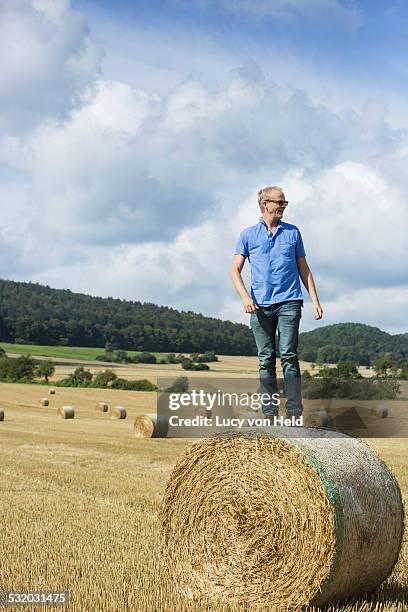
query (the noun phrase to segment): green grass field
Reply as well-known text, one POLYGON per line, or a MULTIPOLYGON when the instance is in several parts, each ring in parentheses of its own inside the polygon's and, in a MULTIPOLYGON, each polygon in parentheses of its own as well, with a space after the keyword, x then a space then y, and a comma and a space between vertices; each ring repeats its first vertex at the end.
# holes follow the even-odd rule
MULTIPOLYGON (((106 350, 102 348, 59 346, 35 345, 23 344, 1 343, 0 345, 7 353, 24 354, 29 354, 33 356, 41 356, 53 358, 75 359, 84 360, 95 360, 96 356, 103 354, 106 350)), ((160 357, 168 353, 152 352, 156 357, 160 357)), ((140 351, 130 351, 125 351, 130 355, 138 354, 140 351)))

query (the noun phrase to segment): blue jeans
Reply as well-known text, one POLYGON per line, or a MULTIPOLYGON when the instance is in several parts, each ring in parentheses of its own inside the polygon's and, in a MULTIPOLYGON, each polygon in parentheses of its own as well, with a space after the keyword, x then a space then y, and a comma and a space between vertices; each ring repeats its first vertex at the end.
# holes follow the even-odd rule
MULTIPOLYGON (((277 394, 275 337, 278 333, 278 344, 285 385, 285 391, 287 396, 286 411, 287 416, 300 416, 303 411, 301 392, 301 376, 297 353, 298 347, 299 324, 301 317, 302 301, 288 301, 275 304, 270 308, 259 308, 256 312, 251 314, 250 323, 258 349, 259 365, 260 393, 277 394)), ((263 412, 265 416, 277 416, 280 408, 272 402, 263 406, 263 412)))

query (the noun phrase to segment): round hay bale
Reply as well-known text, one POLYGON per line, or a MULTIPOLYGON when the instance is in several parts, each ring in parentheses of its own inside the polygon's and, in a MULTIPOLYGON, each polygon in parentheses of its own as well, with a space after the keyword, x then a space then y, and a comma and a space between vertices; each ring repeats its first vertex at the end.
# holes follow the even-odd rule
POLYGON ((54 388, 50 388, 48 392, 49 395, 54 395, 56 394, 56 390, 54 388))
POLYGON ((108 404, 105 402, 98 402, 96 405, 96 410, 100 411, 105 413, 109 411, 109 404, 108 404))
POLYGON ((60 418, 67 419, 73 419, 75 416, 75 410, 73 406, 63 406, 58 409, 57 413, 60 418))
POLYGON ((326 411, 322 409, 311 413, 311 419, 310 425, 311 427, 332 428, 333 426, 333 422, 332 418, 326 411))
POLYGON ((163 438, 167 436, 168 430, 168 419, 159 420, 156 413, 150 413, 149 414, 139 415, 135 417, 133 427, 136 438, 163 438))
POLYGON ((195 442, 178 461, 167 483, 160 513, 163 557, 166 573, 180 594, 191 599, 203 597, 212 602, 231 604, 256 602, 266 609, 297 609, 302 606, 317 605, 367 593, 374 589, 390 574, 399 554, 403 530, 403 509, 400 490, 393 476, 385 465, 366 444, 339 433, 307 428, 308 438, 296 438, 296 428, 288 427, 225 433, 195 442))
POLYGON ((387 418, 388 416, 388 409, 386 406, 382 405, 377 405, 370 410, 371 415, 372 415, 378 418, 387 418))
POLYGON ((3 422, 5 418, 5 414, 4 410, 0 409, 0 423, 2 420, 3 422))
POLYGON ((39 403, 43 406, 47 406, 49 405, 49 401, 48 398, 43 398, 39 400, 39 403))
POLYGON ((120 406, 115 406, 111 412, 111 418, 116 419, 126 419, 127 414, 125 408, 120 406))

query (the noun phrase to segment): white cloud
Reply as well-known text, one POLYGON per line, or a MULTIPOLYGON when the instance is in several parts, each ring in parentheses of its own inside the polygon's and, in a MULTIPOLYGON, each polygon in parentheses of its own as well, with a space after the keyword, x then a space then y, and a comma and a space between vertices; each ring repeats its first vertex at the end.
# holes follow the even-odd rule
POLYGON ((67 0, 0 0, 0 58, 1 66, 0 97, 0 131, 11 133, 24 131, 49 116, 62 116, 70 110, 82 88, 93 80, 100 66, 101 51, 91 40, 83 16, 72 9, 67 0))
POLYGON ((258 82, 238 70, 223 89, 214 90, 198 79, 187 80, 166 97, 151 96, 126 84, 102 80, 83 97, 82 106, 62 122, 48 122, 22 143, 16 139, 4 139, 2 151, 5 160, 29 177, 25 218, 36 231, 28 233, 22 257, 42 270, 34 277, 56 285, 67 284, 81 291, 132 296, 180 307, 226 314, 234 294, 229 281, 229 264, 239 229, 257 221, 256 191, 260 185, 275 182, 283 184, 291 201, 286 217, 301 227, 307 252, 324 299, 333 300, 360 289, 397 287, 405 282, 404 231, 406 220, 404 162, 407 153, 403 135, 385 126, 381 113, 373 113, 370 119, 354 114, 339 116, 312 104, 303 92, 282 90, 265 80, 258 82), (399 173, 393 165, 391 177, 386 162, 393 156, 400 161, 399 173), (52 243, 45 251, 39 244, 52 243))
MULTIPOLYGON (((95 79, 93 60, 83 71, 77 66, 68 79, 62 67, 85 59, 81 49, 94 48, 83 22, 66 2, 31 1, 15 3, 28 32, 26 38, 40 68, 38 75, 45 93, 27 102, 22 96, 28 77, 24 70, 9 77, 9 107, 5 107, 9 134, 0 140, 0 158, 5 166, 0 178, 0 196, 11 203, 0 232, 1 276, 42 282, 83 292, 143 300, 243 321, 248 321, 229 281, 229 267, 239 230, 256 222, 259 214, 255 196, 259 187, 272 182, 284 185, 290 201, 285 217, 300 227, 326 312, 324 323, 346 320, 364 321, 389 330, 404 329, 399 310, 406 307, 405 244, 408 142, 405 132, 387 126, 383 104, 371 103, 360 113, 353 111, 339 113, 314 103, 304 90, 273 84, 255 63, 248 63, 217 84, 201 76, 190 76, 169 91, 154 92, 118 79, 95 79), (30 115, 30 133, 23 133, 19 122, 25 107, 30 115), (71 100, 61 116, 59 101, 65 91, 71 100), (62 26, 65 19, 71 20, 72 37, 62 26), (55 83, 58 96, 51 94, 55 83)), ((315 327, 310 308, 304 311, 303 328, 315 327)))
MULTIPOLYGON (((368 288, 350 290, 338 295, 333 299, 326 301, 324 315, 320 325, 327 325, 339 322, 357 322, 375 326, 392 334, 403 333, 407 332, 406 319, 406 314, 408 307, 408 286, 393 288, 368 288)), ((311 308, 307 309, 301 326, 306 330, 318 326, 313 318, 311 308)))
MULTIPOLYGON (((228 79, 230 72, 239 66, 247 72, 257 72, 260 81, 260 68, 267 78, 279 83, 282 88, 298 88, 306 92, 313 104, 326 106, 340 114, 346 108, 352 108, 360 114, 365 114, 367 106, 381 108, 386 115, 386 121, 396 126, 407 126, 406 94, 399 87, 384 86, 383 76, 374 80, 372 66, 363 67, 365 58, 361 57, 356 63, 357 71, 348 62, 334 59, 330 53, 309 53, 301 36, 299 49, 297 37, 278 34, 278 45, 271 36, 268 44, 246 20, 226 36, 224 28, 211 30, 198 19, 185 21, 179 18, 168 21, 158 11, 154 20, 144 20, 135 15, 125 21, 101 6, 90 3, 83 6, 92 28, 93 38, 107 50, 102 69, 103 78, 124 81, 147 92, 166 96, 186 78, 199 77, 212 87, 222 87, 228 79)), ((314 24, 319 30, 341 26, 344 22, 339 17, 323 11, 328 18, 324 24, 319 19, 319 11, 311 10, 308 19, 301 12, 296 22, 303 31, 307 24, 310 41, 314 24)), ((345 39, 333 41, 333 49, 356 41, 354 31, 341 34, 345 39)), ((389 59, 385 72, 391 75, 398 59, 394 54, 389 59)), ((300 5, 305 11, 310 2, 304 2, 300 5)), ((337 3, 346 9, 354 4, 337 3)), ((268 32, 275 25, 267 21, 268 32)), ((187 4, 185 0, 171 0, 175 2, 187 4)))
MULTIPOLYGON (((304 228, 308 257, 319 266, 321 276, 328 279, 328 291, 332 291, 330 279, 336 279, 339 294, 344 287, 391 286, 398 286, 406 283, 406 244, 401 229, 408 224, 408 211, 403 190, 398 189, 386 174, 382 175, 373 168, 381 166, 384 160, 380 159, 369 163, 346 161, 322 170, 312 183, 308 177, 289 175, 285 182, 290 190, 294 190, 300 225, 304 228)), ((391 155, 388 151, 384 156, 390 160, 391 155)))

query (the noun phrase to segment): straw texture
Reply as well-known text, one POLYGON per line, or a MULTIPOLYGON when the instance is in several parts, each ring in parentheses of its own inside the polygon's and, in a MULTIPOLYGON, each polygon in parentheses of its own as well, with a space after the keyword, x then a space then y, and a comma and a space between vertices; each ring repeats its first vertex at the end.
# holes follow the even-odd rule
POLYGON ((43 406, 47 406, 49 405, 49 401, 48 398, 43 398, 39 400, 39 403, 43 406))
POLYGON ((212 601, 234 603, 256 602, 269 607, 295 609, 308 604, 320 605, 371 591, 389 575, 399 555, 403 528, 403 512, 400 492, 395 480, 385 465, 366 444, 341 434, 311 428, 307 431, 309 438, 295 438, 297 429, 288 427, 225 433, 196 442, 178 461, 167 484, 160 512, 164 566, 176 589, 187 598, 206 598, 212 601))
POLYGON ((98 402, 96 405, 96 410, 105 413, 109 411, 109 404, 108 404, 105 402, 98 402))
POLYGON ((60 418, 67 419, 73 419, 75 416, 75 410, 73 406, 62 406, 64 407, 60 407, 57 411, 57 413, 60 418))
POLYGON ((127 414, 125 408, 120 406, 115 406, 111 412, 111 418, 116 419, 126 419, 127 414))
POLYGON ((331 416, 323 409, 313 412, 312 412, 309 418, 310 422, 308 425, 311 427, 315 427, 332 428, 333 426, 333 422, 331 416))
POLYGON ((135 417, 133 427, 136 438, 162 438, 167 436, 168 430, 168 423, 167 419, 163 419, 163 422, 157 418, 157 414, 153 413, 148 413, 150 414, 139 415, 135 417))

